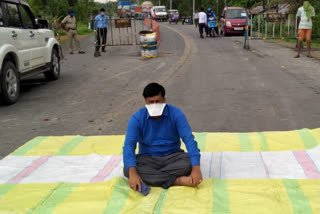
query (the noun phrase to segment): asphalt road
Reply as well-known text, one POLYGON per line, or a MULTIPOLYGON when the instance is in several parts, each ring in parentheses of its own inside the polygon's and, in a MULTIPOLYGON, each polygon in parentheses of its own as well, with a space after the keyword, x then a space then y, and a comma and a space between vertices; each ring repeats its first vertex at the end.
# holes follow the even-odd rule
POLYGON ((46 83, 41 75, 23 83, 20 101, 12 106, 0 106, 0 159, 34 137, 53 135, 100 135, 125 134, 128 118, 143 105, 142 90, 146 84, 153 81, 162 83, 167 91, 167 102, 181 108, 185 113, 194 131, 201 132, 238 132, 299 129, 320 127, 320 80, 319 61, 304 57, 293 59, 295 51, 262 41, 251 41, 251 51, 242 50, 243 37, 225 37, 200 39, 197 30, 189 25, 171 25, 163 22, 160 26, 161 32, 161 41, 159 57, 155 59, 145 60, 139 57, 139 46, 108 47, 106 54, 99 58, 93 58, 94 38, 89 37, 83 40, 82 45, 88 54, 83 55, 67 55, 62 65, 62 76, 58 81, 46 83))

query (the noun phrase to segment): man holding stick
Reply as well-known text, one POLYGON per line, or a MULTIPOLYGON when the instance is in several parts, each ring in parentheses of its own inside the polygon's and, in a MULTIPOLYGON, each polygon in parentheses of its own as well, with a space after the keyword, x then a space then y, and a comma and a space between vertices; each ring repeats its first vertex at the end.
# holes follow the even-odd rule
POLYGON ((98 14, 95 18, 95 29, 97 37, 96 49, 95 52, 94 56, 96 57, 101 56, 100 52, 99 51, 101 46, 102 48, 102 52, 106 52, 105 49, 107 37, 107 27, 108 19, 106 15, 105 14, 105 9, 103 8, 100 9, 100 14, 98 14))

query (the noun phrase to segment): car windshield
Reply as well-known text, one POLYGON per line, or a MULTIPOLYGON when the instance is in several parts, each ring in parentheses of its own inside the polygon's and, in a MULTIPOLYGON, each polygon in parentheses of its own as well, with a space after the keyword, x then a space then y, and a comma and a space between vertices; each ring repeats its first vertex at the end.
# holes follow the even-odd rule
POLYGON ((179 15, 179 12, 177 11, 173 11, 169 13, 172 15, 179 15))
POLYGON ((226 17, 226 18, 231 19, 245 19, 246 17, 247 16, 245 11, 240 9, 236 9, 232 10, 227 10, 226 17))
POLYGON ((158 12, 166 12, 165 8, 156 8, 155 11, 158 12))

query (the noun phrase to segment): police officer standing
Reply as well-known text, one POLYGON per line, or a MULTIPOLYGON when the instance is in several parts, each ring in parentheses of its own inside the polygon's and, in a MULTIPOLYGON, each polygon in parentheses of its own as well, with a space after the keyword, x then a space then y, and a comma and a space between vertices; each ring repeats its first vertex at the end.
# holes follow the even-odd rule
POLYGON ((68 12, 68 16, 66 16, 63 20, 61 24, 62 27, 67 33, 69 48, 69 53, 72 54, 73 54, 73 41, 74 39, 79 54, 84 54, 85 52, 81 50, 80 46, 80 42, 78 38, 77 29, 77 25, 75 15, 75 13, 73 9, 69 9, 68 12))
POLYGON ((106 52, 105 49, 107 37, 107 29, 108 19, 106 15, 105 14, 105 9, 103 8, 100 9, 100 14, 98 14, 95 18, 95 29, 97 37, 97 41, 96 48, 95 57, 100 56, 101 56, 99 51, 101 46, 102 48, 102 52, 106 52))

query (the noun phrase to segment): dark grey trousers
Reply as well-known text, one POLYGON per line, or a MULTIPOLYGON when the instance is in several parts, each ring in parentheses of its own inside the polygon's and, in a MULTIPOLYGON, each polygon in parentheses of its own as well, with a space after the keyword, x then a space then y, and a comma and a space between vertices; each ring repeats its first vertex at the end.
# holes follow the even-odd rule
MULTIPOLYGON (((152 156, 138 155, 136 156, 137 164, 137 171, 145 184, 153 186, 159 186, 168 189, 175 181, 177 177, 190 175, 192 167, 190 161, 188 154, 184 152, 179 152, 166 156, 162 157, 152 156)), ((124 167, 124 174, 128 179, 129 175, 128 172, 124 167)))

